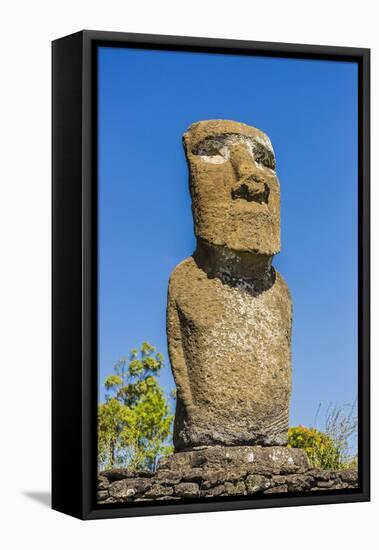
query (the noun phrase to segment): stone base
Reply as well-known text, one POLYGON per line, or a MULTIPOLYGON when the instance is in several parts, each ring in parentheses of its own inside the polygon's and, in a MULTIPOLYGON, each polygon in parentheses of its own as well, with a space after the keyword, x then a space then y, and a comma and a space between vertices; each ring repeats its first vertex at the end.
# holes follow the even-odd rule
POLYGON ((179 452, 161 460, 156 472, 141 471, 133 472, 123 468, 101 472, 98 477, 98 503, 103 504, 160 500, 173 500, 203 497, 243 496, 276 493, 291 493, 295 492, 346 489, 352 489, 358 487, 358 476, 356 470, 329 471, 312 468, 309 464, 306 453, 302 450, 283 447, 205 447, 185 452, 179 452))
POLYGON ((209 447, 200 447, 190 451, 178 452, 160 460, 158 469, 181 470, 186 470, 195 468, 210 469, 233 469, 246 467, 250 470, 255 469, 261 472, 266 471, 269 473, 293 473, 309 469, 310 465, 306 453, 301 449, 289 448, 281 446, 244 446, 234 447, 213 446, 209 447))

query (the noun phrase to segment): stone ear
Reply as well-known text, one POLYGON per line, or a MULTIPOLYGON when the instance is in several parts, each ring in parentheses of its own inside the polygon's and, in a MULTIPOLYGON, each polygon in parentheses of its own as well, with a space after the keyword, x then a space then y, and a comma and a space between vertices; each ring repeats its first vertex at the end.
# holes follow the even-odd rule
POLYGON ((190 138, 188 132, 185 132, 182 137, 182 141, 185 153, 188 158, 188 154, 190 151, 190 138))
MULTIPOLYGON (((194 142, 193 137, 188 133, 190 132, 186 132, 183 136, 182 140, 185 156, 188 162, 189 166, 190 166, 189 162, 191 158, 195 156, 194 146, 194 142)), ((191 170, 190 168, 188 169, 191 170)))

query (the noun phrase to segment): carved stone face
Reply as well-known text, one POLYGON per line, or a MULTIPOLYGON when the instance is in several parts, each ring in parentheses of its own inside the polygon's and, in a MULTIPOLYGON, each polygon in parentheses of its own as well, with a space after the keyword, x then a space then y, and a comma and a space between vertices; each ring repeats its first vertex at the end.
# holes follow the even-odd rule
POLYGON ((279 184, 275 170, 275 158, 270 140, 262 131, 238 122, 221 120, 213 120, 194 123, 183 136, 190 173, 190 182, 196 236, 210 244, 224 246, 236 251, 247 251, 259 254, 272 255, 280 251, 280 195, 279 184))

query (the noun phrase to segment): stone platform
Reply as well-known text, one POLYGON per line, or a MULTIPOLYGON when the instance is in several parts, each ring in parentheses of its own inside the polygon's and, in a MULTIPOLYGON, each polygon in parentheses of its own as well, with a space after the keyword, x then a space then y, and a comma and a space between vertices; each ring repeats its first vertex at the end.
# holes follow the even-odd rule
POLYGON ((160 500, 173 500, 203 497, 213 498, 217 497, 254 495, 276 493, 290 493, 306 491, 318 491, 348 489, 355 489, 358 485, 357 470, 330 471, 311 468, 307 456, 303 450, 277 446, 271 447, 216 447, 199 448, 191 451, 175 453, 166 458, 161 459, 156 472, 142 471, 133 472, 123 468, 114 469, 100 472, 98 478, 98 502, 102 504, 160 500))

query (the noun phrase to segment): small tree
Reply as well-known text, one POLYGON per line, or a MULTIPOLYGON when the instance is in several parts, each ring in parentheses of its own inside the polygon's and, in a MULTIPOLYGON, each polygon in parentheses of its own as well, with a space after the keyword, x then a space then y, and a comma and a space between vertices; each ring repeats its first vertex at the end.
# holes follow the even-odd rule
POLYGON ((98 460, 100 469, 122 466, 132 469, 144 469, 155 470, 159 456, 170 454, 173 450, 167 441, 171 433, 173 416, 170 412, 168 400, 157 380, 164 363, 162 354, 158 353, 154 347, 144 342, 139 350, 135 349, 131 351, 129 359, 121 359, 114 367, 114 373, 105 379, 104 384, 106 391, 105 402, 98 405, 98 460))

